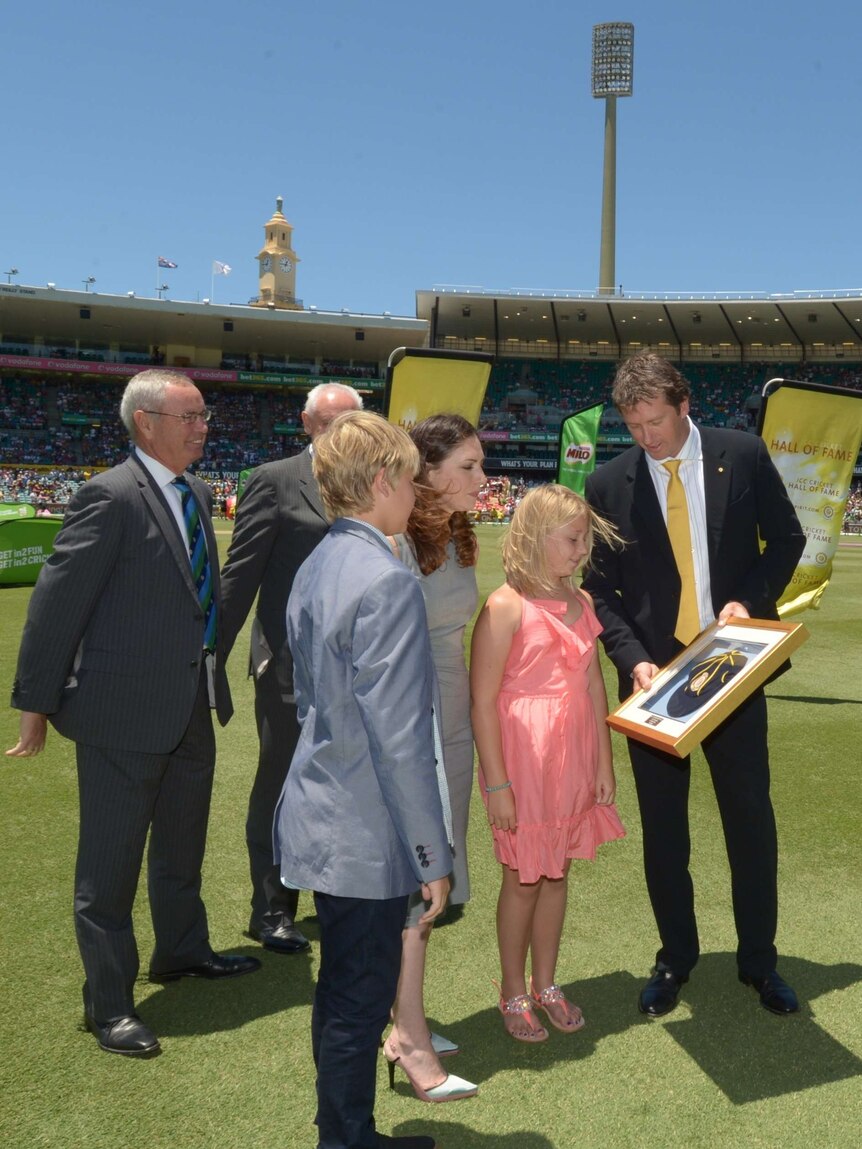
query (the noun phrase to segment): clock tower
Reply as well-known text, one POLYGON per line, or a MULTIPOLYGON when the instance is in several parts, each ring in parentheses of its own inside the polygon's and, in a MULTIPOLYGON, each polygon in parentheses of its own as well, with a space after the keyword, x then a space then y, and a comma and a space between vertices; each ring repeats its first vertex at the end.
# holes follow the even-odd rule
POLYGON ((297 256, 291 245, 292 227, 282 213, 283 200, 280 195, 276 200, 276 210, 264 226, 265 232, 265 242, 257 257, 259 261, 259 297, 251 305, 261 307, 273 307, 283 309, 302 309, 301 301, 297 301, 295 291, 297 256))

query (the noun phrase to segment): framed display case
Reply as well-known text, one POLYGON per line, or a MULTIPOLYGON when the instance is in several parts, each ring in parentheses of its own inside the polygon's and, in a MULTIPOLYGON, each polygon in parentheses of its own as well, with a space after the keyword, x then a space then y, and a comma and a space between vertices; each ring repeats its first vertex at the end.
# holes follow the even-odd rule
POLYGON ((618 706, 607 718, 608 725, 625 735, 683 758, 774 673, 790 654, 809 637, 803 624, 766 620, 733 618, 724 624, 714 623, 656 674, 648 691, 638 690, 618 706))

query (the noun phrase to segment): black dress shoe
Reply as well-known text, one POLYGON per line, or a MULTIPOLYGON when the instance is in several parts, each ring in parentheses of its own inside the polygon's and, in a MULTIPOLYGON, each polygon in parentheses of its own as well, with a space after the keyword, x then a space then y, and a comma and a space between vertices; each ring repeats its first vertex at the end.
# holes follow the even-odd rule
POLYGON ((751 977, 740 972, 739 979, 743 984, 753 987, 758 991, 762 1006, 774 1014, 782 1016, 799 1011, 799 1001, 794 991, 775 970, 764 977, 751 977))
POLYGON ((255 957, 213 953, 207 961, 199 964, 165 972, 150 972, 150 980, 156 982, 168 982, 184 977, 196 977, 210 979, 220 979, 238 976, 258 970, 262 963, 255 957))
POLYGON ((283 953, 298 953, 306 951, 310 948, 310 942, 288 917, 283 917, 276 923, 267 923, 260 926, 249 925, 248 936, 261 943, 263 947, 274 952, 283 953))
POLYGON ((670 968, 658 964, 653 975, 646 984, 640 994, 638 1003, 640 1012, 652 1017, 660 1017, 672 1011, 676 1005, 681 986, 688 981, 688 976, 677 976, 670 968))
POLYGON ((136 1014, 125 1016, 104 1021, 98 1021, 85 1012, 84 1019, 86 1027, 96 1038, 101 1049, 107 1052, 139 1057, 150 1057, 159 1053, 161 1049, 159 1041, 136 1014))
POLYGON ((436 1143, 432 1137, 418 1135, 414 1136, 399 1136, 395 1137, 377 1133, 379 1149, 436 1149, 436 1143))

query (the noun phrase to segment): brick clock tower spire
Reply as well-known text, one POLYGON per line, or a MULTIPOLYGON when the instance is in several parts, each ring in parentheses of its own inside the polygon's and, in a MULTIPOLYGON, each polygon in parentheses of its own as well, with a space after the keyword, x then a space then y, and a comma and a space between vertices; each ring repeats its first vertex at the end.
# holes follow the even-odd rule
POLYGON ((292 227, 283 214, 283 200, 280 195, 276 200, 276 210, 264 226, 265 232, 265 242, 257 257, 259 261, 259 298, 253 302, 253 306, 283 309, 302 309, 301 301, 297 301, 295 292, 296 266, 299 260, 291 245, 292 227))

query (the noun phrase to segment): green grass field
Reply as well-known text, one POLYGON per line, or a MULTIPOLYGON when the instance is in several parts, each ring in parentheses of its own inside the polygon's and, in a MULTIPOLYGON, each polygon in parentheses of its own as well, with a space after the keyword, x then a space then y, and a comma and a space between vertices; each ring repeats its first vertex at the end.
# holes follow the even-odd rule
MULTIPOLYGON (((728 872, 715 802, 702 758, 694 756, 692 792, 693 862, 703 956, 675 1012, 657 1023, 640 1017, 635 1000, 658 946, 641 873, 637 809, 623 742, 616 739, 619 809, 629 831, 627 839, 604 847, 596 864, 575 863, 558 977, 587 1016, 586 1030, 529 1048, 505 1037, 491 980, 497 973, 494 916, 498 877, 480 801, 474 801, 470 843, 474 896, 461 921, 434 931, 426 1003, 435 1027, 461 1043, 462 1053, 449 1067, 481 1085, 479 1097, 444 1108, 419 1103, 402 1080, 390 1094, 381 1060, 377 1114, 383 1132, 433 1132, 441 1149, 639 1149, 753 1147, 813 1149, 858 1145, 862 1123, 862 818, 859 807, 862 722, 862 550, 844 547, 821 610, 802 616, 812 636, 795 656, 793 669, 769 688, 773 785, 780 839, 780 969, 806 1002, 801 1014, 784 1020, 768 1015, 736 978, 728 872)), ((262 972, 230 984, 184 981, 166 986, 138 985, 139 1010, 162 1040, 163 1056, 143 1062, 105 1055, 80 1027, 80 969, 71 912, 77 805, 73 747, 51 732, 47 752, 37 759, 3 760, 0 850, 0 1130, 7 1149, 69 1146, 90 1149, 309 1149, 316 1144, 309 1020, 317 954, 288 957, 264 953, 262 972)), ((245 640, 241 637, 231 676, 237 716, 219 736, 219 755, 203 884, 215 948, 261 954, 242 934, 249 917, 243 818, 257 753, 250 684, 242 675, 245 640)), ((0 681, 10 688, 29 590, 1 591, 0 681)), ((483 596, 501 581, 496 528, 484 527, 479 578, 483 596)), ((144 891, 135 918, 144 972, 152 940, 144 891)), ((17 715, 6 710, 0 728, 4 747, 16 741, 17 715)), ((309 919, 302 928, 316 940, 316 924, 309 919)), ((312 910, 303 894, 299 919, 312 910)))

